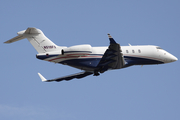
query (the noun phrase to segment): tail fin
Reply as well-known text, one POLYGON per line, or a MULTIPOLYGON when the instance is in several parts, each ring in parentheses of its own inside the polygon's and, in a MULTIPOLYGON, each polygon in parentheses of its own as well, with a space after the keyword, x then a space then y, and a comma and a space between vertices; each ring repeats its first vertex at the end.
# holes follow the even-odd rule
POLYGON ((60 47, 55 44, 45 36, 41 30, 36 28, 27 28, 27 30, 24 30, 17 33, 19 35, 3 43, 10 43, 15 42, 21 40, 25 38, 29 39, 28 40, 36 50, 39 53, 43 53, 47 52, 56 51, 60 49, 60 47))

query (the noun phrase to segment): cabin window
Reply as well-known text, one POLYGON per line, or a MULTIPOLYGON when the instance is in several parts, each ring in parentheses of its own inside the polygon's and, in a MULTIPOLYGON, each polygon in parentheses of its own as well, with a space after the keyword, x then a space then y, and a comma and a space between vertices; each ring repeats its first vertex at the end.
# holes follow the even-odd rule
POLYGON ((129 53, 127 49, 126 52, 127 53, 129 53))
POLYGON ((132 53, 135 53, 134 49, 133 51, 132 49, 132 53))
POLYGON ((141 53, 141 50, 139 48, 138 52, 141 53))

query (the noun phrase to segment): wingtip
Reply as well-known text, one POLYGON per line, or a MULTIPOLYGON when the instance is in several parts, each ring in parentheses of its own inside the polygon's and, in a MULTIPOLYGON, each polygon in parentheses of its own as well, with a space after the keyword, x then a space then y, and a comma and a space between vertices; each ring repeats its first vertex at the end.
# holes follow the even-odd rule
POLYGON ((107 34, 110 41, 110 44, 116 44, 116 42, 110 34, 109 33, 107 34))
POLYGON ((112 37, 109 33, 107 34, 109 38, 113 38, 112 37))
POLYGON ((47 79, 43 77, 39 72, 38 74, 40 78, 41 78, 42 82, 46 82, 47 80, 47 79))

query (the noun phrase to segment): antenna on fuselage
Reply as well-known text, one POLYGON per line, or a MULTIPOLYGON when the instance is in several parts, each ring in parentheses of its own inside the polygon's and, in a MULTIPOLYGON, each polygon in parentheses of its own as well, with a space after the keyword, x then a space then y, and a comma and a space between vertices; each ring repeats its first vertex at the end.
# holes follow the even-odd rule
POLYGON ((133 46, 129 43, 128 44, 129 46, 133 46))

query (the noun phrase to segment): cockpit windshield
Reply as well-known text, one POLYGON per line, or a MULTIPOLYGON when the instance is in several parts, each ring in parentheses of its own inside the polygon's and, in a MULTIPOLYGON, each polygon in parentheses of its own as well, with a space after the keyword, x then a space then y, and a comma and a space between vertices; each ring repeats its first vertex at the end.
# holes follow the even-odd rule
POLYGON ((158 49, 162 49, 162 48, 158 46, 159 47, 155 47, 158 49))

